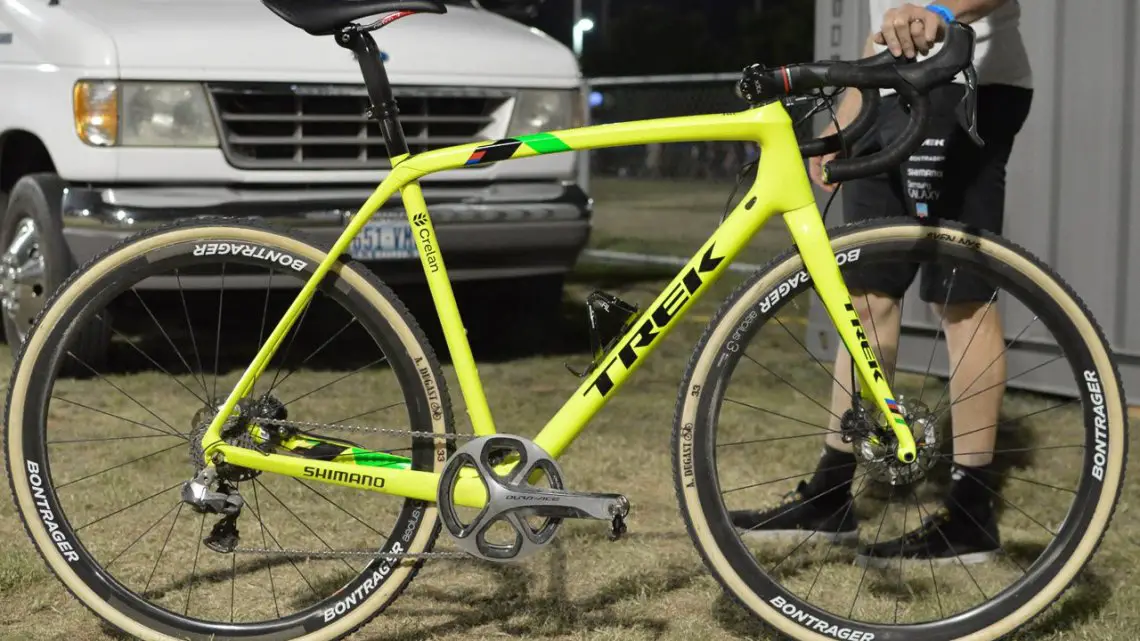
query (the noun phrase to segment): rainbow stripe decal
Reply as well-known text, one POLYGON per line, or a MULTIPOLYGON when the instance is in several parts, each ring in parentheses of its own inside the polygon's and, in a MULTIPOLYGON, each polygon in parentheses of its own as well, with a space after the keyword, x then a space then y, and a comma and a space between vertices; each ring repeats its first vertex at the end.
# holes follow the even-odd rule
POLYGON ((902 425, 906 425, 902 412, 900 410, 898 405, 895 400, 888 398, 884 399, 888 407, 895 416, 894 421, 897 424, 902 425))
POLYGON ((539 133, 502 139, 477 147, 464 164, 470 166, 486 164, 511 159, 524 145, 532 152, 524 155, 537 155, 570 151, 571 147, 553 133, 539 133))

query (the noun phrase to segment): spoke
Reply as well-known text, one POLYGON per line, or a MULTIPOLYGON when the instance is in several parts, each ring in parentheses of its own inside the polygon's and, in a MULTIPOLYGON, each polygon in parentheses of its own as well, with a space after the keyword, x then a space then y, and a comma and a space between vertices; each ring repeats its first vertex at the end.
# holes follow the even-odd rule
MULTIPOLYGON (((893 619, 893 623, 897 625, 898 621, 899 607, 903 590, 903 555, 899 554, 899 558, 897 591, 895 597, 896 602, 893 619)), ((902 531, 904 535, 907 531, 908 503, 904 501, 903 503, 904 511, 902 527, 902 531)))
POLYGON ((797 345, 803 349, 820 368, 824 370, 833 381, 838 384, 845 394, 850 395, 850 392, 826 366, 794 335, 778 317, 774 315, 772 319, 776 321, 792 339, 797 345))
POLYGON ((181 511, 185 503, 179 501, 175 519, 173 519, 169 530, 164 540, 164 543, 156 559, 144 588, 143 593, 148 592, 159 563, 167 547, 174 528, 180 516, 181 511))
POLYGON ((184 609, 184 616, 188 616, 189 605, 193 587, 196 580, 196 573, 199 555, 201 550, 204 528, 205 513, 203 513, 200 520, 200 532, 198 537, 192 569, 192 575, 188 587, 184 609))
POLYGON ((57 492, 69 486, 125 466, 135 462, 150 458, 177 448, 183 447, 185 444, 180 442, 173 445, 127 461, 88 475, 61 484, 55 487, 57 492))
POLYGON ((196 380, 200 379, 203 389, 203 394, 208 394, 208 388, 205 378, 205 374, 196 340, 192 321, 191 321, 187 303, 181 281, 179 272, 176 268, 175 275, 179 290, 181 301, 189 332, 196 364, 199 375, 196 380))
POLYGON ((53 399, 62 401, 90 411, 154 431, 164 436, 178 437, 187 440, 186 435, 176 432, 172 433, 150 425, 89 406, 67 398, 53 395, 53 399))
POLYGON ((296 368, 292 368, 276 385, 281 385, 306 364, 345 331, 351 326, 357 322, 356 317, 352 317, 347 323, 334 333, 300 362, 296 368))
POLYGON ((77 528, 73 531, 77 533, 86 528, 139 505, 181 486, 183 482, 178 482, 145 498, 126 506, 77 528))
MULTIPOLYGON (((258 351, 263 345, 269 303, 271 296, 273 276, 275 272, 270 266, 267 270, 269 274, 263 308, 263 314, 260 327, 257 345, 258 351)), ((257 379, 254 382, 254 390, 256 389, 257 379)), ((255 391, 251 396, 256 396, 255 391)))
POLYGON ((291 477, 295 481, 311 491, 362 525, 379 535, 384 539, 387 539, 389 535, 385 534, 374 528, 366 522, 322 493, 303 481, 295 477, 291 477))
POLYGON ((296 402, 313 394, 323 390, 337 383, 361 372, 377 365, 387 360, 384 356, 370 363, 364 365, 344 375, 284 403, 286 406, 296 402))
POLYGON ((230 606, 230 623, 234 623, 235 599, 236 569, 236 554, 231 554, 231 583, 230 606))
POLYGON ((968 435, 998 427, 1003 425, 1020 421, 1024 419, 1050 411, 1075 403, 1075 398, 1044 409, 1032 412, 1010 419, 1005 419, 996 423, 955 435, 949 440, 953 441, 968 435))
POLYGON ((986 451, 966 452, 954 452, 954 456, 993 454, 1027 452, 1062 449, 1083 449, 1087 446, 1083 444, 1077 444, 1075 445, 1068 445, 1048 446, 1025 448, 1006 448, 986 451))
MULTIPOLYGON (((176 346, 171 338, 138 292, 133 286, 131 290, 166 341, 174 351, 176 356, 186 369, 188 373, 195 381, 199 380, 195 376, 190 366, 176 346)), ((117 336, 121 338, 148 361, 186 390, 198 400, 204 402, 205 400, 169 372, 125 335, 111 327, 111 331, 117 336)))
MULTIPOLYGON (((263 542, 262 549, 268 549, 268 543, 266 537, 267 529, 260 515, 260 510, 257 490, 257 486, 253 484, 253 490, 255 505, 254 515, 258 520, 261 532, 263 542)), ((272 564, 266 564, 266 568, 269 575, 272 596, 275 608, 277 618, 281 617, 280 611, 275 589, 275 584, 272 569, 272 564)))
MULTIPOLYGON (((818 533, 818 530, 813 530, 778 562, 768 570, 769 574, 774 573, 777 568, 811 539, 814 535, 818 533)), ((849 511, 855 497, 852 497, 851 501, 847 502, 834 510, 827 518, 833 517, 841 511, 849 511)), ((825 495, 838 489, 838 485, 800 504, 805 505, 814 501, 820 497, 825 495)), ((762 523, 748 529, 749 532, 761 527, 777 517, 775 515, 762 523)), ((868 475, 865 473, 857 478, 861 481, 868 475)))
POLYGON ((139 535, 128 545, 116 555, 109 562, 103 566, 105 570, 109 570, 112 565, 151 531, 171 513, 175 511, 182 503, 178 501, 139 535))
POLYGON ((963 395, 973 387, 973 386, 1000 358, 1006 354, 1013 344, 1017 342, 1025 332, 1029 330, 1032 325, 1038 320, 1036 314, 1031 321, 1012 339, 1004 346, 1002 351, 997 355, 990 362, 962 391, 963 395))
MULTIPOLYGON (((940 596, 940 592, 934 569, 933 558, 930 552, 929 542, 928 538, 924 538, 924 543, 933 585, 935 590, 936 599, 939 609, 940 618, 945 618, 944 611, 940 596)), ((913 485, 911 488, 911 494, 914 499, 916 510, 919 514, 921 523, 922 517, 921 504, 916 490, 913 485)))
POLYGON ((756 406, 751 404, 725 397, 725 401, 760 412, 775 416, 807 426, 819 429, 824 431, 838 433, 838 431, 825 426, 803 420, 770 410, 756 406))
MULTIPOLYGON (((282 553, 285 549, 280 543, 277 538, 260 517, 260 509, 256 509, 255 515, 258 519, 265 534, 272 540, 282 553)), ((301 571, 289 555, 285 555, 286 559, 306 584, 314 595, 319 599, 320 595, 301 571)), ((255 500, 255 506, 257 503, 257 487, 262 484, 255 481, 252 485, 254 490, 255 500)), ((275 592, 274 593, 275 608, 277 604, 275 592)))
POLYGON ((941 309, 938 327, 934 341, 932 343, 926 371, 922 381, 918 398, 919 403, 921 404, 925 389, 927 379, 929 378, 938 341, 941 336, 945 322, 945 312, 953 286, 956 281, 956 276, 958 272, 958 267, 953 267, 952 272, 951 279, 944 298, 944 302, 941 309))
MULTIPOLYGON (((1006 478, 1055 490, 1076 495, 1076 490, 1055 486, 1042 482, 1015 476, 1011 474, 1003 474, 1006 478)), ((1003 472, 992 470, 985 470, 978 468, 969 468, 965 466, 960 466, 961 469, 968 470, 972 472, 983 472, 990 476, 1002 476, 1003 472)), ((942 454, 938 454, 939 457, 947 460, 952 460, 952 457, 942 454)))
POLYGON ((997 291, 996 287, 986 306, 982 316, 975 325, 966 346, 962 351, 957 363, 954 363, 950 375, 947 380, 947 384, 940 395, 935 405, 936 408, 940 406, 941 402, 950 386, 950 384, 965 358, 965 356, 989 312, 992 307, 997 295, 997 291))
POLYGON ((175 433, 181 435, 185 438, 187 436, 175 428, 144 405, 132 396, 117 386, 103 375, 92 368, 92 367, 69 351, 68 354, 94 374, 99 378, 145 411, 175 433))
MULTIPOLYGON (((836 541, 832 540, 824 559, 819 568, 803 600, 808 603, 811 594, 834 550, 836 545, 836 541)), ((853 507, 855 501, 867 488, 867 481, 869 477, 865 472, 861 480, 859 488, 853 495, 851 501, 847 504, 845 514, 841 517, 840 522, 846 519, 848 514, 853 507)))
MULTIPOLYGON (((863 568, 859 583, 858 583, 850 610, 847 616, 849 620, 852 616, 855 609, 860 591, 870 567, 870 563, 866 563, 863 568)), ((885 522, 885 517, 892 501, 888 497, 888 504, 883 510, 879 525, 877 529, 875 537, 871 547, 874 548, 879 541, 883 526, 885 522)))
MULTIPOLYGON (((968 567, 960 557, 956 557, 961 566, 981 593, 984 601, 989 601, 988 597, 968 567)), ((945 535, 940 528, 936 527, 932 528, 940 534, 948 549, 954 549, 945 535)), ((920 504, 916 503, 921 519, 925 520, 930 514, 924 515, 924 511, 920 504)), ((940 609, 941 611, 941 603, 939 600, 940 609)), ((928 549, 928 557, 929 555, 929 547, 928 549)))
POLYGON ((282 355, 280 363, 276 370, 267 393, 271 393, 277 388, 278 380, 284 366, 288 361, 288 357, 298 334, 307 316, 308 311, 312 308, 312 297, 302 311, 296 325, 292 329, 290 333, 289 340, 282 355))
MULTIPOLYGON (((1004 548, 998 540, 983 527, 971 513, 969 510, 965 509, 961 502, 954 498, 953 493, 947 493, 946 497, 958 507, 960 512, 966 516, 984 535, 1004 553, 1004 548)), ((1023 576, 1027 573, 1026 569, 1014 558, 1007 554, 1002 554, 1002 556, 1012 562, 1021 571, 1023 576)))
POLYGON ((936 420, 945 416, 946 412, 949 412, 953 406, 982 394, 996 387, 1017 379, 1023 376, 1063 358, 1062 354, 1047 361, 1022 372, 999 383, 990 386, 984 389, 964 397, 953 399, 942 412, 938 411, 942 404, 936 405, 932 413, 934 414, 936 420))
MULTIPOLYGON (((863 295, 869 319, 870 320, 875 340, 875 347, 881 364, 882 359, 882 349, 881 342, 878 336, 875 318, 870 306, 868 293, 865 291, 863 295)), ((888 385, 893 385, 893 382, 888 381, 888 385)), ((853 358, 852 363, 852 367, 855 367, 853 358)))
POLYGON ((180 438, 179 436, 168 434, 158 434, 154 435, 127 436, 117 437, 109 437, 82 439, 71 439, 48 441, 44 443, 48 445, 87 443, 112 441, 131 440, 161 438, 180 438))
POLYGON ((809 476, 817 472, 825 472, 848 467, 848 465, 839 465, 810 471, 805 473, 780 478, 770 481, 748 485, 728 490, 722 491, 722 495, 741 490, 768 485, 780 482, 809 476))
POLYGON ((219 290, 219 307, 217 319, 215 342, 215 354, 213 376, 214 374, 212 398, 217 398, 217 393, 218 375, 220 354, 221 328, 223 315, 225 274, 226 262, 221 262, 221 282, 219 290))
POLYGON ((742 352, 743 356, 782 382, 793 390, 806 398, 814 404, 823 409, 829 414, 834 417, 841 420, 839 416, 835 415, 828 407, 826 407, 776 373, 760 363, 746 353, 742 352))
MULTIPOLYGON (((318 534, 261 481, 254 479, 253 483, 258 485, 263 489, 296 520, 331 552, 337 551, 322 537, 318 534)), ((347 560, 342 557, 340 559, 353 573, 359 572, 349 564, 347 560)))
POLYGON ((785 436, 732 442, 717 445, 717 447, 725 447, 735 445, 740 445, 755 444, 775 441, 788 440, 810 437, 818 438, 825 435, 815 432, 785 436))
POLYGON ((338 420, 331 423, 332 425, 340 424, 346 421, 354 420, 365 416, 406 404, 405 400, 391 404, 338 420))

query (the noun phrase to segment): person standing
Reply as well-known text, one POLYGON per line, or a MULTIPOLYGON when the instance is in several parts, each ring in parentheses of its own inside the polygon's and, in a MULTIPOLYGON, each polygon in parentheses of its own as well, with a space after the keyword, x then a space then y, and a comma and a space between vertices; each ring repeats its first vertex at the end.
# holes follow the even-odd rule
MULTIPOLYGON (((1015 139, 1028 116, 1032 99, 1032 71, 1020 31, 1021 6, 1017 0, 947 0, 926 6, 893 0, 868 0, 869 11, 878 24, 866 42, 866 57, 888 49, 896 56, 921 59, 936 52, 950 20, 970 24, 977 34, 974 62, 978 75, 978 131, 985 144, 978 148, 959 123, 955 110, 965 94, 964 77, 930 92, 931 117, 922 147, 891 173, 844 183, 842 190, 845 222, 900 215, 953 220, 998 234, 1003 230, 1006 168, 1015 139)), ((917 529, 901 537, 860 548, 860 561, 881 566, 898 559, 984 561, 1000 549, 994 504, 996 475, 991 465, 1006 372, 1001 318, 993 301, 995 290, 986 282, 956 271, 952 277, 928 266, 907 271, 893 265, 887 270, 862 268, 845 277, 864 326, 875 326, 879 361, 891 372, 896 359, 902 296, 918 276, 920 297, 941 317, 951 364, 950 398, 959 399, 951 408, 954 443, 951 485, 943 507, 928 516, 917 529)), ((839 439, 839 417, 850 408, 851 396, 837 380, 832 388, 830 431, 813 476, 786 496, 782 504, 766 510, 738 510, 731 515, 738 530, 755 537, 813 533, 814 537, 841 542, 858 542, 857 522, 849 506, 856 461, 851 446, 839 439)), ((884 147, 901 134, 910 119, 892 92, 886 92, 873 131, 863 140, 866 153, 884 147)), ((842 128, 850 124, 861 110, 861 94, 848 90, 837 108, 836 119, 842 128)), ((814 182, 829 192, 836 188, 823 182, 822 168, 835 154, 811 159, 809 172, 814 182)), ((836 378, 851 368, 850 356, 840 344, 835 363, 836 378)), ((821 133, 826 136, 836 132, 834 123, 821 133)))

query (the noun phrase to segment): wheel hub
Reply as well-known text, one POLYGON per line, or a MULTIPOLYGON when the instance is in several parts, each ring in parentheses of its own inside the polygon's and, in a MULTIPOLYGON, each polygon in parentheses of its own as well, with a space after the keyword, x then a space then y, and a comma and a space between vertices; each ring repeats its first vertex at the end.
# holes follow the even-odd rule
MULTIPOLYGON (((284 406, 274 397, 266 395, 259 399, 242 399, 222 427, 221 433, 222 439, 227 444, 270 454, 278 437, 276 429, 257 424, 257 418, 285 419, 286 415, 284 406)), ((212 403, 199 409, 193 417, 190 435, 190 457, 197 473, 201 472, 205 465, 202 440, 214 418, 223 406, 223 399, 214 399, 212 403)), ((220 462, 216 467, 219 479, 234 482, 247 481, 257 477, 262 472, 220 462)))
POLYGON ((935 461, 939 443, 936 418, 929 408, 917 400, 912 401, 900 396, 897 401, 900 410, 911 429, 916 446, 916 459, 908 465, 897 459, 897 440, 889 428, 881 427, 889 424, 887 418, 876 408, 869 411, 864 407, 848 410, 841 421, 845 440, 852 442, 856 456, 865 467, 869 477, 873 480, 895 486, 908 485, 923 480, 935 461))
POLYGON ((41 248, 41 238, 38 228, 31 218, 23 218, 17 225, 16 233, 0 258, 0 303, 6 316, 19 333, 18 339, 22 341, 44 304, 47 294, 44 257, 41 248))

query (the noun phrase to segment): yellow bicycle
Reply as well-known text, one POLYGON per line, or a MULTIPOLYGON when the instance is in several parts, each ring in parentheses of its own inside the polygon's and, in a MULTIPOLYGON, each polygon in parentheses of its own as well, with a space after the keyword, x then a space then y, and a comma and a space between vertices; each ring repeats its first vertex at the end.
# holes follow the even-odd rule
MULTIPOLYGON (((56 292, 28 335, 11 375, 4 440, 13 497, 33 543, 68 590, 112 626, 144 639, 335 639, 351 633, 391 604, 426 560, 440 556, 516 562, 549 545, 566 519, 598 519, 620 538, 630 507, 624 495, 568 490, 557 460, 769 220, 781 214, 795 245, 752 276, 725 301, 697 345, 679 392, 672 444, 677 499, 692 542, 723 587, 761 621, 795 639, 995 639, 1023 625, 1058 598, 1093 554, 1108 525, 1122 484, 1128 438, 1121 386, 1111 351, 1090 313, 1065 283, 1038 259, 1002 238, 949 223, 902 219, 825 229, 802 158, 837 150, 866 133, 881 89, 893 89, 907 102, 912 123, 895 141, 871 156, 842 158, 827 165, 828 181, 839 182, 881 173, 903 161, 922 143, 930 90, 964 73, 973 90, 973 31, 952 23, 942 50, 921 63, 876 58, 744 70, 738 91, 751 105, 744 111, 584 127, 410 153, 380 54, 370 32, 414 13, 445 13, 444 4, 429 0, 337 2, 262 0, 270 10, 314 35, 328 35, 355 54, 392 162, 391 171, 329 249, 253 220, 211 219, 187 221, 138 234, 83 266, 56 292), (762 328, 777 327, 800 342, 808 339, 789 329, 801 295, 817 295, 853 364, 849 379, 811 355, 819 370, 848 393, 841 426, 882 502, 912 496, 916 519, 926 500, 911 488, 948 456, 935 424, 951 407, 895 395, 909 383, 885 361, 846 284, 849 270, 927 262, 1004 287, 1036 323, 1006 345, 1053 332, 1055 357, 1076 382, 1056 425, 1075 428, 1074 443, 1040 442, 1077 477, 1070 489, 1030 478, 1053 493, 1025 504, 1024 489, 1010 493, 1010 524, 1015 572, 938 578, 933 569, 873 571, 843 563, 834 550, 800 563, 773 562, 773 549, 750 549, 730 520, 727 502, 737 491, 769 485, 740 479, 792 454, 781 445, 837 430, 798 417, 795 407, 817 405, 804 381, 784 379, 776 365, 765 369, 792 388, 783 408, 743 420, 727 390, 735 373, 750 387, 767 386, 747 352, 762 328), (762 148, 754 183, 682 270, 648 307, 623 319, 621 334, 604 346, 572 395, 532 439, 496 432, 419 179, 437 172, 575 150, 684 141, 750 141, 762 148), (441 366, 415 320, 372 270, 346 257, 354 237, 397 192, 405 209, 474 434, 457 434, 441 366), (862 90, 865 110, 846 132, 800 144, 785 100, 830 101, 824 90, 862 90), (130 357, 146 372, 129 376, 130 365, 106 373, 78 360, 68 346, 112 306, 116 323, 158 326, 146 339, 131 328, 111 327, 123 364, 130 357), (306 394, 283 394, 323 358, 336 370, 306 394), (352 405, 330 387, 353 376, 352 391, 376 400, 375 410, 352 405), (178 283, 178 297, 157 303, 144 284, 159 277, 178 283), (1034 520, 1052 536, 1045 542, 1020 515, 1053 505, 1057 518, 1034 520), (235 360, 231 337, 259 346, 252 360, 235 360), (460 552, 431 551, 442 525, 460 552), (784 418, 794 422, 768 439, 747 438, 784 418), (752 442, 764 447, 744 456, 728 446, 752 442), (133 387, 154 379, 171 382, 166 389, 133 387), (385 411, 384 427, 361 424, 385 411), (384 17, 366 26, 353 21, 382 13, 384 17), (241 377, 218 385, 228 367, 241 377), (298 338, 302 327, 314 328, 315 339, 298 338), (282 363, 307 353, 284 375, 282 363), (87 377, 61 377, 64 366, 87 377), (227 282, 243 293, 225 298, 227 282), (201 312, 216 303, 216 318, 201 312)), ((969 93, 962 122, 976 136, 969 93)), ((806 534, 791 551, 810 548, 806 534)))

